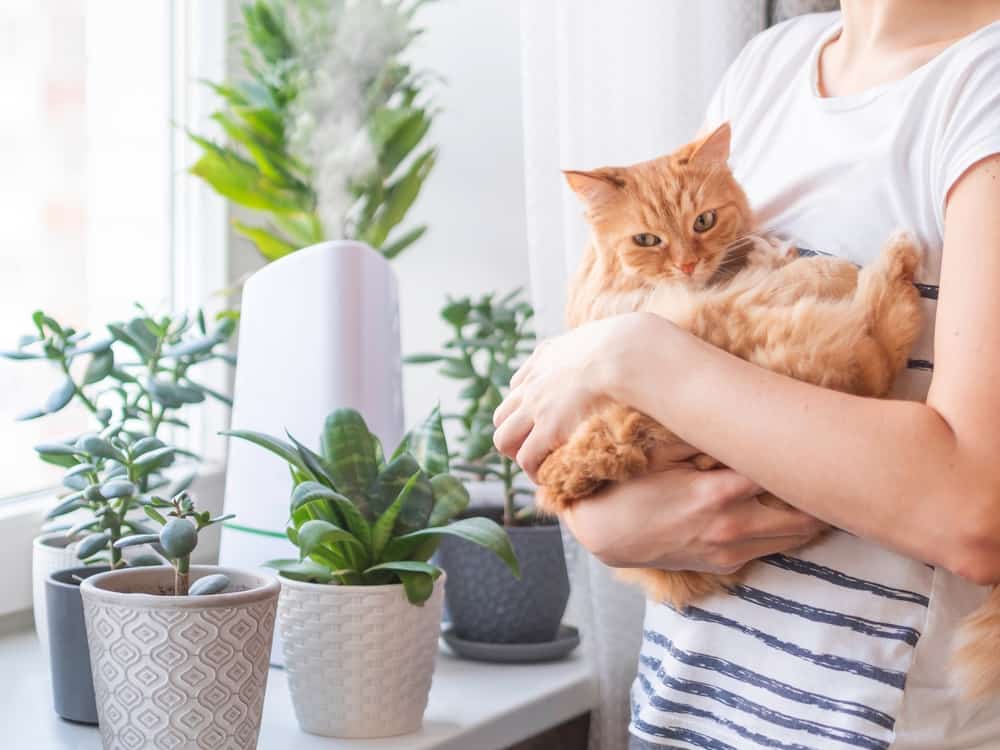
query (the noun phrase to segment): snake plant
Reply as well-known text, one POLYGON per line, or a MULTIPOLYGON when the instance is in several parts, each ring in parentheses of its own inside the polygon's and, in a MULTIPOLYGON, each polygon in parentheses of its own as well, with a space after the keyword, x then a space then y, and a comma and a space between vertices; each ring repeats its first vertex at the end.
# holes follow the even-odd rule
POLYGON ((449 452, 438 408, 425 421, 409 433, 390 458, 386 459, 379 441, 370 431, 361 415, 352 409, 340 409, 326 417, 318 453, 288 435, 290 443, 258 432, 239 430, 224 433, 249 441, 281 457, 289 465, 293 481, 287 537, 299 548, 299 559, 275 560, 267 563, 285 577, 317 583, 340 585, 379 585, 402 583, 409 601, 419 605, 426 601, 441 570, 429 562, 442 535, 453 535, 495 552, 519 578, 520 570, 511 543, 502 527, 482 517, 452 520, 468 506, 469 496, 461 481, 449 473, 449 452))

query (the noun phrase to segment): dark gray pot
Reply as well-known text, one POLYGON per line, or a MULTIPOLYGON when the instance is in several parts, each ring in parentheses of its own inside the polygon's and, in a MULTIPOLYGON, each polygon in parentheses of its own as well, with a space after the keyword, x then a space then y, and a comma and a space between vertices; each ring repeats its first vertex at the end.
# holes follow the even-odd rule
POLYGON ((504 563, 491 552, 458 538, 444 536, 438 549, 437 561, 447 574, 445 596, 453 632, 461 639, 492 643, 539 643, 556 639, 569 596, 569 582, 560 530, 556 524, 507 528, 520 564, 522 576, 520 581, 515 579, 504 563))
POLYGON ((55 712, 62 718, 77 722, 96 725, 98 721, 88 644, 79 583, 73 576, 84 578, 110 570, 109 566, 88 566, 59 571, 50 575, 45 581, 47 608, 51 673, 55 712))

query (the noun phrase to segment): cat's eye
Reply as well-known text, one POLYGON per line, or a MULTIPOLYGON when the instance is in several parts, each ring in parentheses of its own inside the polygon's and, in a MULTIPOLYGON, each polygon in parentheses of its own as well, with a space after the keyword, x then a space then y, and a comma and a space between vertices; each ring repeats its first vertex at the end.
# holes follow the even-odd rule
POLYGON ((698 233, 702 233, 707 231, 713 227, 716 223, 717 217, 716 211, 712 209, 699 214, 696 218, 693 227, 694 231, 698 233))
POLYGON ((661 243, 661 238, 651 233, 640 233, 632 237, 634 243, 639 246, 644 247, 653 247, 661 243))

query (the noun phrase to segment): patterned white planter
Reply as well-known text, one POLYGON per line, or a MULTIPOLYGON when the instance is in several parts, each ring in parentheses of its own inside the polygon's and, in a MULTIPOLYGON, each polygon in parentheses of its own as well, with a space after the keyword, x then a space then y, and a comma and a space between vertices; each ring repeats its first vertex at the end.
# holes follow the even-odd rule
POLYGON ((232 592, 203 596, 176 597, 158 594, 172 587, 173 568, 163 566, 120 570, 93 576, 81 585, 102 740, 105 750, 175 750, 182 747, 203 750, 240 750, 256 748, 265 690, 279 585, 272 576, 224 568, 192 565, 191 581, 219 571, 230 576, 232 592))
POLYGON ((278 615, 293 706, 302 730, 329 737, 369 738, 393 736, 413 732, 421 727, 435 666, 444 588, 444 575, 436 583, 432 596, 421 606, 410 605, 400 584, 380 586, 338 586, 297 582, 282 578, 278 615))
POLYGON ((49 650, 48 626, 45 581, 50 574, 70 568, 80 567, 83 563, 76 557, 75 544, 70 544, 65 535, 57 532, 38 536, 32 542, 32 578, 33 612, 36 633, 39 639, 46 667, 48 670, 49 650))

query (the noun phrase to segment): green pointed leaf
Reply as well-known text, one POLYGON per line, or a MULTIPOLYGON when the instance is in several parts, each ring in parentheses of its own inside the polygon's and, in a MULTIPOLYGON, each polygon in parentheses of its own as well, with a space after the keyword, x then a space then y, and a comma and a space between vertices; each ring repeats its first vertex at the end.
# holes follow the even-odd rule
POLYGON ((451 535, 468 541, 490 550, 503 560, 516 577, 520 579, 520 567, 509 538, 503 528, 491 520, 479 516, 460 520, 444 526, 417 530, 401 536, 397 538, 404 540, 441 535, 451 535))
POLYGON ((301 556, 305 558, 320 550, 323 546, 342 543, 355 545, 361 547, 360 542, 350 533, 329 522, 320 520, 309 520, 298 529, 298 544, 301 556))
POLYGON ((366 569, 363 573, 368 573, 381 570, 387 570, 395 572, 413 572, 422 573, 431 576, 436 579, 441 573, 441 569, 429 563, 418 561, 390 561, 377 564, 366 569))
POLYGON ((299 454, 293 446, 281 440, 256 431, 246 430, 232 430, 220 432, 220 434, 238 438, 250 442, 263 448, 280 457, 296 470, 305 474, 311 479, 316 479, 304 464, 299 454))
POLYGON ((455 518, 468 507, 470 500, 468 491, 463 483, 455 477, 449 474, 440 474, 430 479, 434 495, 434 505, 427 525, 431 527, 441 526, 455 518))
POLYGON ((333 469, 330 463, 321 456, 310 449, 295 438, 290 433, 286 433, 294 445, 302 463, 317 480, 331 487, 336 487, 333 477, 333 469))
MULTIPOLYGON (((337 409, 326 418, 321 439, 321 451, 330 469, 334 487, 360 505, 364 500, 368 488, 375 479, 377 472, 376 450, 369 429, 361 415, 353 409, 337 409)), ((369 512, 366 507, 360 507, 361 512, 367 516, 369 512)))
POLYGON ((251 241, 257 249, 267 260, 272 261, 294 252, 299 247, 265 228, 252 226, 235 220, 233 224, 236 231, 251 241))
POLYGON ((420 478, 420 473, 418 469, 405 483, 395 499, 383 513, 377 518, 372 528, 372 557, 376 560, 380 559, 382 553, 392 536, 396 522, 404 505, 420 478))
POLYGON ((428 479, 413 456, 405 453, 390 462, 378 475, 369 494, 374 512, 379 516, 392 504, 408 481, 415 473, 420 475, 412 491, 408 501, 401 511, 397 523, 397 529, 401 534, 425 526, 433 508, 434 502, 433 490, 428 479))
POLYGON ((49 395, 44 406, 46 413, 50 414, 57 412, 66 406, 72 399, 75 393, 75 385, 72 379, 68 377, 49 395))
POLYGON ((293 512, 304 504, 320 499, 330 502, 342 519, 346 527, 363 545, 366 549, 370 549, 371 541, 371 533, 370 526, 360 512, 349 498, 317 482, 307 481, 297 485, 292 493, 291 508, 293 512))
POLYGON ((391 242, 383 244, 380 251, 386 259, 391 260, 397 257, 406 249, 421 238, 426 232, 428 228, 426 225, 420 225, 410 230, 399 236, 391 242))
POLYGON ((150 505, 145 505, 143 508, 144 513, 151 519, 164 526, 167 522, 166 518, 150 505))
POLYGON ((436 406, 421 425, 411 431, 409 439, 409 451, 416 459, 424 471, 431 476, 448 472, 449 468, 448 448, 439 406, 436 406))
POLYGON ((334 575, 326 566, 309 559, 300 561, 290 560, 274 560, 263 563, 265 567, 276 569, 280 575, 290 579, 299 581, 326 584, 334 580, 334 575))

